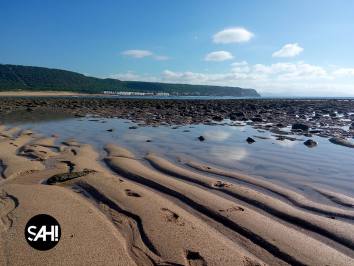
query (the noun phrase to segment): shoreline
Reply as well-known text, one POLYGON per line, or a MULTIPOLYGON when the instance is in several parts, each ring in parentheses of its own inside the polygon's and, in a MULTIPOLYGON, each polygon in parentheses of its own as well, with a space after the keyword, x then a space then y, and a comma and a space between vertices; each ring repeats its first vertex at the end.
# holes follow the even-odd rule
POLYGON ((92 95, 90 94, 82 93, 66 91, 0 91, 0 97, 49 97, 54 96, 52 97, 69 96, 83 96, 92 95))
POLYGON ((210 125, 226 123, 232 123, 236 125, 248 124, 262 130, 269 130, 275 134, 282 135, 288 135, 284 128, 291 127, 294 133, 308 137, 313 135, 324 137, 354 138, 354 100, 308 100, 270 99, 207 100, 145 99, 104 98, 96 97, 44 97, 0 97, 0 114, 4 119, 12 113, 21 112, 31 115, 36 112, 49 113, 62 113, 77 117, 83 117, 89 115, 107 118, 118 118, 131 120, 142 126, 185 125, 201 124, 210 125))
POLYGON ((322 190, 323 196, 334 200, 332 205, 315 202, 300 193, 272 183, 267 179, 208 165, 188 159, 173 162, 151 153, 139 158, 131 151, 115 144, 106 145, 104 155, 101 162, 100 153, 89 145, 73 139, 59 142, 57 137, 44 137, 32 131, 0 126, 0 157, 3 167, 0 184, 2 206, 1 210, 2 222, 0 238, 0 247, 5 250, 3 258, 15 264, 21 259, 33 263, 44 261, 48 264, 58 262, 86 261, 82 254, 91 254, 89 263, 105 261, 105 265, 150 265, 151 261, 156 264, 203 265, 253 265, 316 264, 349 265, 354 263, 354 224, 354 212, 349 205, 354 203, 354 199, 334 192, 322 190), (38 211, 44 211, 56 217, 62 226, 63 236, 57 247, 45 253, 35 253, 21 241, 25 221, 38 211), (226 179, 242 180, 243 185, 235 185, 226 179), (91 242, 86 246, 80 245, 82 241, 91 242), (42 180, 49 180, 52 185, 46 185, 42 180), (274 197, 271 193, 276 193, 280 197, 274 197))

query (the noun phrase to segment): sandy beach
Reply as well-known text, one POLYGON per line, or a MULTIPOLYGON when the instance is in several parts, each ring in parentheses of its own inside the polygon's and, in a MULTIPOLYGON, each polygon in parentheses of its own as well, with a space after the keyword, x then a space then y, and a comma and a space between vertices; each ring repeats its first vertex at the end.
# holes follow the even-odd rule
POLYGON ((0 160, 1 164, 0 207, 0 265, 51 265, 55 264, 76 265, 242 265, 354 265, 354 247, 354 198, 320 188, 320 193, 333 201, 330 205, 316 202, 300 193, 274 183, 262 177, 212 166, 184 157, 174 163, 154 152, 138 157, 134 152, 116 144, 107 144, 104 151, 99 151, 77 139, 58 142, 57 136, 45 137, 29 130, 0 126, 0 160), (60 223, 62 230, 62 238, 56 247, 46 252, 35 251, 27 244, 23 235, 23 229, 28 219, 39 212, 53 215, 60 223), (238 186, 220 177, 241 181, 238 186))
POLYGON ((57 96, 55 97, 62 96, 77 96, 90 95, 88 94, 81 93, 66 91, 29 91, 21 90, 19 91, 0 91, 0 97, 4 96, 19 97, 40 97, 57 96))

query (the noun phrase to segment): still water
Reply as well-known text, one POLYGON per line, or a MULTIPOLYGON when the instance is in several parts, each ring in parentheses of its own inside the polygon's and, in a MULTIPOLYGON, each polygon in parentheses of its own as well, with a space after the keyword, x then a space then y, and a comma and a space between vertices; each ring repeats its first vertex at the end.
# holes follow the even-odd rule
POLYGON ((318 146, 313 148, 306 147, 303 143, 307 138, 300 136, 294 136, 300 140, 293 141, 285 140, 281 141, 276 139, 270 131, 258 130, 246 125, 238 126, 227 124, 215 125, 171 126, 161 126, 157 127, 139 126, 130 121, 116 118, 107 119, 91 117, 79 118, 67 118, 59 116, 42 116, 32 116, 32 120, 10 120, 4 122, 10 126, 18 126, 24 129, 31 129, 45 136, 58 135, 60 141, 73 138, 81 142, 92 144, 104 157, 104 146, 108 143, 116 143, 133 151, 140 156, 144 156, 147 152, 154 152, 172 161, 182 158, 191 159, 212 165, 226 168, 240 170, 250 174, 262 176, 282 185, 289 187, 303 193, 310 193, 309 197, 317 197, 311 191, 310 187, 320 187, 354 196, 354 162, 353 149, 332 144, 326 138, 314 137, 313 139, 318 142, 318 146), (250 145, 246 142, 247 137, 255 138, 256 142, 250 145), (197 139, 202 135, 206 140, 202 142, 197 139))

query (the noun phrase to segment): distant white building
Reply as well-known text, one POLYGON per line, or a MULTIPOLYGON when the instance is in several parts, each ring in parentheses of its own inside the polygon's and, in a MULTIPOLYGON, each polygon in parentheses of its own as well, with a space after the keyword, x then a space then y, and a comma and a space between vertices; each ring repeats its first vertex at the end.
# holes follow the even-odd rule
POLYGON ((150 92, 139 92, 121 91, 105 91, 102 93, 109 95, 129 96, 170 96, 170 94, 165 92, 156 92, 158 93, 150 92))

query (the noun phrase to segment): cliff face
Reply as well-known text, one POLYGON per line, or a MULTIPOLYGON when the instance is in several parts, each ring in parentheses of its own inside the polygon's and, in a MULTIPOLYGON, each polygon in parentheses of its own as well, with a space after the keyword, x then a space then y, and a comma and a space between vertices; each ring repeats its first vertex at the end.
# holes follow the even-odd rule
POLYGON ((76 92, 97 93, 103 92, 104 90, 125 91, 154 92, 166 92, 175 95, 190 95, 213 96, 226 96, 249 97, 258 97, 260 96, 255 89, 245 89, 237 87, 198 85, 161 83, 155 82, 123 81, 112 79, 103 79, 86 76, 75 72, 63 70, 29 66, 11 65, 0 64, 0 91, 13 90, 31 90, 35 91, 48 90, 72 91, 76 92))

